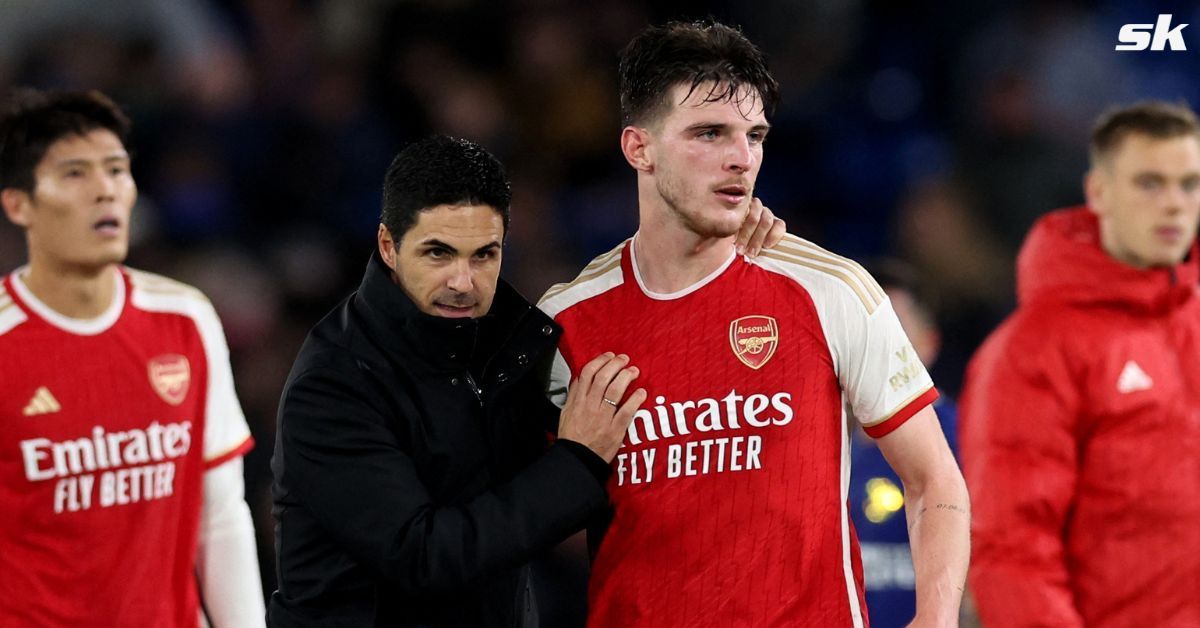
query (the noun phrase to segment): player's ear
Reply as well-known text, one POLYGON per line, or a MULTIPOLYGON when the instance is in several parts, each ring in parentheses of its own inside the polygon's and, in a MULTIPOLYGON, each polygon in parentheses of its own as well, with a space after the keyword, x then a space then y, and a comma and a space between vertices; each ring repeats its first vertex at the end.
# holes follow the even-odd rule
POLYGON ((649 153, 650 132, 647 128, 632 126, 626 126, 622 131, 620 143, 623 153, 627 161, 635 170, 649 172, 653 170, 653 161, 649 153))
POLYGON ((1103 215, 1106 210, 1106 183, 1104 179, 1104 175, 1098 168, 1094 167, 1084 175, 1084 188, 1086 203, 1090 210, 1098 215, 1103 215))
POLYGON ((4 188, 0 193, 0 203, 3 207, 4 212, 8 219, 14 224, 24 228, 28 227, 30 223, 30 198, 28 193, 18 188, 4 188))
POLYGON ((381 223, 378 228, 377 235, 377 240, 379 252, 385 264, 394 271, 396 270, 396 249, 398 244, 393 238, 388 228, 381 223))

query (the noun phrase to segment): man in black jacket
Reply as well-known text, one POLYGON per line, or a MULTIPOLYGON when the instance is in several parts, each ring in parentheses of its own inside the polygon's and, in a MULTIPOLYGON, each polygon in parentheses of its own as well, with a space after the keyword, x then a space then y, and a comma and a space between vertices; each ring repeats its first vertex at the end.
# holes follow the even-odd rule
POLYGON ((583 370, 561 413, 543 397, 541 381, 560 335, 559 327, 498 278, 510 203, 509 184, 497 159, 470 142, 437 136, 410 146, 399 154, 387 172, 378 244, 359 290, 316 325, 301 350, 283 392, 273 461, 279 588, 270 599, 269 622, 276 626, 517 626, 534 624, 527 562, 577 530, 604 504, 609 465, 645 392, 625 393, 637 373, 626 356, 600 355, 583 370), (556 424, 558 439, 548 447, 546 435, 556 424))

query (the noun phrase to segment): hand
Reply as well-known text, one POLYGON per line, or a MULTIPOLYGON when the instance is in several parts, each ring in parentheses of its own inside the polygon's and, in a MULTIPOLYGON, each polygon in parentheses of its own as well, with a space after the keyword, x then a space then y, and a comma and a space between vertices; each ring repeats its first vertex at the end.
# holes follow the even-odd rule
POLYGON ((740 229, 735 242, 738 254, 744 254, 755 258, 763 248, 772 248, 778 244, 786 233, 786 221, 776 217, 756 196, 752 201, 747 216, 740 229))
POLYGON ((560 416, 559 437, 577 442, 586 446, 607 462, 611 462, 622 442, 636 410, 647 398, 646 390, 639 388, 625 399, 626 388, 639 374, 637 367, 627 366, 630 358, 624 354, 615 356, 610 352, 598 356, 586 364, 569 388, 567 399, 560 416))

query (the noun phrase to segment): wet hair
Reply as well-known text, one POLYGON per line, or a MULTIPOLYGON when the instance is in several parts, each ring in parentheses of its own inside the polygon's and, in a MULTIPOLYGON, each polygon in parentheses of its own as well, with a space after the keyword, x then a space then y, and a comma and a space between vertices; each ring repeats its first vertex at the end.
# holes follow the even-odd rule
POLYGON ((769 72, 763 53, 736 28, 713 21, 700 22, 673 22, 644 29, 622 51, 619 64, 619 83, 622 124, 627 125, 651 123, 670 110, 669 96, 674 86, 683 85, 688 88, 685 101, 699 89, 709 89, 702 102, 739 101, 747 97, 746 86, 756 91, 766 114, 772 114, 779 100, 778 83, 769 72))
POLYGON ((1094 167, 1114 152, 1129 135, 1136 133, 1162 140, 1190 135, 1200 138, 1200 120, 1186 103, 1170 103, 1162 101, 1143 101, 1131 105, 1109 109, 1099 117, 1092 131, 1089 150, 1091 162, 1094 167))
POLYGON ((502 216, 505 234, 508 230, 510 214, 511 186, 500 161, 482 147, 467 140, 437 135, 410 144, 395 157, 387 171, 384 184, 381 221, 397 243, 416 222, 418 213, 442 205, 484 205, 492 207, 502 216))
POLYGON ((130 120, 112 100, 98 91, 54 91, 46 92, 30 89, 20 89, 13 92, 0 108, 0 189, 15 188, 32 193, 36 185, 35 170, 52 144, 69 135, 83 136, 96 129, 110 130, 125 146, 131 129, 130 120))

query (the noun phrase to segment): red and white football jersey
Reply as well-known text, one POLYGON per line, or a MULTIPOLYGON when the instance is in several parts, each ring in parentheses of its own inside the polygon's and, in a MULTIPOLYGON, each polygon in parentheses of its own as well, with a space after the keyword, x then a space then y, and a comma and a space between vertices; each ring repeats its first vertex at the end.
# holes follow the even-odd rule
POLYGON ((195 571, 204 471, 249 451, 253 441, 235 393, 223 331, 209 301, 196 289, 152 274, 123 269, 114 272, 117 289, 112 306, 97 319, 73 320, 56 313, 31 294, 15 271, 0 286, 0 479, 0 626, 198 626, 201 617, 195 571))
POLYGON ((627 354, 642 373, 633 386, 646 388, 650 397, 635 417, 616 459, 609 488, 615 514, 594 559, 589 589, 589 626, 861 626, 866 624, 859 552, 848 514, 850 418, 859 421, 873 437, 888 434, 938 396, 912 348, 883 292, 860 266, 792 235, 753 261, 733 254, 714 274, 673 295, 648 291, 637 274, 632 239, 594 261, 572 282, 549 289, 540 306, 565 329, 551 383, 551 396, 561 403, 570 377, 604 350, 627 354))

